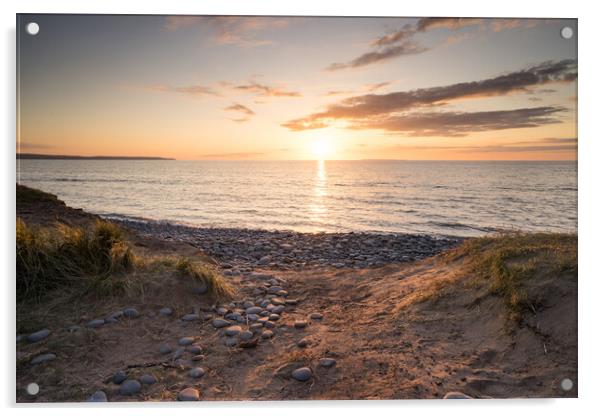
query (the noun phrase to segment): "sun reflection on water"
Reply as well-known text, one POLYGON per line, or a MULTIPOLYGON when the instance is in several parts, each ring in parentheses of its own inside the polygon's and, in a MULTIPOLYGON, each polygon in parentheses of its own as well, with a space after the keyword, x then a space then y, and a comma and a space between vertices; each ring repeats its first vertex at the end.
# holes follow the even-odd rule
POLYGON ((324 225, 327 212, 327 209, 325 203, 325 199, 327 195, 327 181, 326 162, 323 160, 317 160, 316 163, 316 174, 315 174, 313 191, 314 195, 309 206, 312 221, 324 225))

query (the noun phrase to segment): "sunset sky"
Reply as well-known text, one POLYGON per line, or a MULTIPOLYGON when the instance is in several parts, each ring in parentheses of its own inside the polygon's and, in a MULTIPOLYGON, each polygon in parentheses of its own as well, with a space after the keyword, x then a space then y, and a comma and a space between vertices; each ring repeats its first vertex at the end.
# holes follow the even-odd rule
POLYGON ((263 17, 21 15, 19 25, 19 95, 17 152, 83 155, 160 156, 181 159, 529 159, 576 159, 576 83, 577 75, 576 36, 567 41, 559 35, 565 25, 577 30, 575 20, 263 17), (32 20, 41 25, 37 36, 25 34, 25 24, 32 20))

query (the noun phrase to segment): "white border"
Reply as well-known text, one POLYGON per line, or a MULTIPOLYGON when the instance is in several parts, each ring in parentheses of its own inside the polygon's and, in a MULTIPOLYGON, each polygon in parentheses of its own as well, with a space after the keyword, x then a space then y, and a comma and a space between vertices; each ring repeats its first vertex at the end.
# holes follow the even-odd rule
MULTIPOLYGON (((600 265, 596 260, 602 250, 600 233, 601 193, 598 178, 602 178, 601 166, 600 107, 598 101, 602 95, 600 89, 600 16, 593 2, 560 1, 530 2, 523 0, 507 0, 496 2, 460 0, 448 1, 423 0, 410 2, 375 0, 364 1, 346 0, 226 0, 117 1, 113 0, 23 0, 0 3, 3 32, 1 78, 4 84, 1 114, 5 133, 2 145, 2 199, 0 263, 3 271, 0 278, 3 284, 2 369, 0 380, 1 403, 12 413, 15 409, 14 373, 15 337, 14 310, 14 276, 15 90, 15 13, 112 13, 141 14, 248 14, 392 16, 473 16, 496 17, 566 17, 579 18, 579 152, 579 376, 579 399, 551 400, 459 401, 333 402, 213 403, 176 409, 181 412, 197 411, 206 414, 228 414, 234 412, 245 415, 273 413, 291 415, 314 413, 325 414, 340 409, 348 415, 362 415, 373 409, 381 413, 468 415, 473 414, 506 415, 510 412, 544 413, 548 415, 589 414, 602 407, 598 402, 601 368, 600 304, 602 275, 600 265)), ((64 414, 95 413, 104 415, 108 409, 77 405, 49 405, 21 408, 25 413, 64 414)), ((118 415, 141 411, 161 415, 174 410, 183 404, 113 405, 109 410, 118 415)))

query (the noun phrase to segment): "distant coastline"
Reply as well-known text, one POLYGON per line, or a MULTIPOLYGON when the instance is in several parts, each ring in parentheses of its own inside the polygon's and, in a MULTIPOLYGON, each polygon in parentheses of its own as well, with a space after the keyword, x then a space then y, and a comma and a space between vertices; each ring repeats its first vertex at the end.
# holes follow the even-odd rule
POLYGON ((90 156, 68 155, 49 155, 45 154, 23 153, 17 153, 16 156, 17 159, 48 159, 71 160, 176 160, 173 158, 157 157, 135 156, 90 156))

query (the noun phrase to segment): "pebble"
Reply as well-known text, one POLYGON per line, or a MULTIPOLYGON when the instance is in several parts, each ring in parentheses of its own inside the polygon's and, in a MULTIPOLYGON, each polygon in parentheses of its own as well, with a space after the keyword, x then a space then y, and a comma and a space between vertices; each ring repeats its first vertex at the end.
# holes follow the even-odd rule
POLYGON ((272 321, 276 321, 280 319, 280 315, 279 315, 275 313, 274 313, 270 315, 269 316, 269 320, 272 321))
POLYGON ((269 304, 270 306, 270 301, 266 299, 264 300, 260 303, 260 305, 262 308, 266 308, 269 304))
POLYGON ((121 318, 124 314, 124 312, 122 311, 117 311, 110 315, 110 318, 117 319, 121 318))
POLYGON ((196 314, 186 314, 181 318, 183 322, 184 321, 189 322, 198 320, 199 318, 200 317, 196 314))
POLYGON ((243 302, 243 308, 247 309, 253 307, 254 305, 254 303, 248 300, 243 302))
POLYGON ((113 383, 117 384, 121 384, 123 382, 127 379, 127 376, 125 372, 121 370, 114 374, 114 375, 112 379, 113 383))
POLYGON ((285 302, 286 305, 296 305, 298 304, 298 300, 296 299, 286 299, 285 302))
POLYGON ((235 336, 239 334, 242 330, 243 329, 239 326, 238 325, 234 326, 230 326, 226 328, 224 332, 226 336, 235 336))
POLYGON ((28 341, 32 343, 38 342, 46 338, 50 335, 50 330, 48 329, 43 329, 29 335, 27 338, 28 341))
POLYGON ((224 342, 227 347, 233 347, 237 345, 238 343, 236 338, 234 337, 226 337, 225 342, 224 342))
POLYGON ((168 354, 172 352, 172 348, 170 345, 164 344, 160 346, 159 351, 162 354, 168 354))
POLYGON ((212 324, 214 328, 221 328, 225 327, 230 326, 230 322, 227 321, 227 320, 219 318, 212 320, 212 324))
POLYGON ((179 339, 178 344, 181 346, 185 346, 193 344, 195 340, 194 337, 183 337, 179 339))
POLYGON ((252 338, 253 337, 253 333, 252 332, 248 330, 244 330, 239 334, 239 338, 242 340, 248 340, 252 338))
POLYGON ((196 355, 195 355, 192 357, 191 358, 192 361, 200 361, 204 359, 205 357, 204 355, 200 354, 196 355))
POLYGON ((159 315, 164 316, 168 316, 172 315, 173 312, 171 308, 166 307, 159 310, 159 315))
POLYGON ((109 317, 105 319, 105 323, 107 324, 112 323, 116 323, 119 321, 115 318, 109 317))
POLYGON ((184 389, 179 392, 177 397, 179 401, 198 401, 200 396, 199 397, 199 392, 197 389, 189 387, 184 389))
POLYGON ((193 289, 193 293, 200 295, 203 295, 207 293, 208 291, 208 286, 203 282, 198 282, 196 286, 193 289))
POLYGON ((156 383, 157 381, 157 379, 151 374, 145 374, 140 377, 140 381, 142 384, 151 385, 156 383))
POLYGON ((309 314, 309 318, 315 320, 319 320, 323 319, 323 315, 320 313, 316 312, 309 314))
POLYGON ((472 399, 474 398, 461 392, 457 392, 453 391, 454 392, 449 392, 445 394, 444 399, 472 399))
POLYGON ((141 390, 141 385, 139 381, 135 380, 125 380, 120 386, 119 390, 120 394, 125 395, 133 395, 139 393, 141 390))
POLYGON ((232 312, 225 315, 225 317, 226 319, 234 321, 238 321, 241 316, 238 312, 232 312))
POLYGON ((306 381, 310 379, 312 375, 312 374, 311 370, 307 367, 302 367, 297 369, 292 372, 292 376, 295 380, 302 381, 306 381))
POLYGON ((98 390, 88 398, 87 402, 106 402, 108 401, 107 396, 105 392, 101 390, 98 390))
POLYGON ((323 367, 331 367, 335 365, 336 364, 336 360, 332 358, 321 358, 319 361, 319 365, 323 367))
POLYGON ((283 298, 276 297, 271 299, 271 303, 278 306, 279 305, 285 305, 286 302, 285 301, 283 298))
POLYGON ((195 378, 199 378, 203 376, 205 374, 205 370, 204 369, 200 367, 198 367, 191 369, 189 372, 190 377, 195 378))
POLYGON ((202 351, 202 347, 199 345, 191 345, 188 349, 188 351, 192 354, 200 354, 202 351))
POLYGON ((251 306, 253 307, 246 308, 246 314, 249 315, 255 314, 256 315, 262 312, 262 308, 257 306, 251 306))
POLYGON ((221 307, 216 310, 217 314, 222 316, 226 315, 229 311, 228 309, 224 307, 221 307))
POLYGON ((140 313, 134 308, 127 308, 123 310, 123 315, 128 318, 136 318, 140 316, 140 313))
POLYGON ((262 338, 264 339, 268 339, 273 337, 274 335, 274 333, 270 330, 264 330, 261 335, 262 338))
POLYGON ((103 319, 95 319, 91 321, 90 321, 87 323, 87 327, 92 328, 97 328, 105 324, 105 320, 103 319))
POLYGON ((45 353, 47 354, 42 354, 35 357, 30 361, 31 365, 35 365, 47 362, 55 359, 56 355, 52 353, 45 353))
POLYGON ((253 321, 253 322, 258 320, 259 319, 259 315, 255 314, 249 314, 251 315, 247 315, 247 317, 249 321, 253 321))
POLYGON ((252 323, 249 328, 252 330, 259 330, 263 328, 263 324, 261 323, 252 323))
POLYGON ((297 344, 298 347, 303 348, 307 347, 309 345, 309 341, 306 339, 302 339, 298 341, 297 344))
POLYGON ((176 349, 173 355, 172 359, 175 360, 176 360, 183 356, 184 352, 185 352, 185 348, 181 347, 177 348, 179 349, 176 349))
POLYGON ((271 312, 276 314, 280 314, 284 312, 285 310, 285 306, 283 305, 279 305, 274 307, 271 312))
POLYGON ((272 329, 276 327, 276 324, 272 321, 267 321, 263 323, 264 327, 269 328, 267 329, 272 329))
POLYGON ((298 329, 301 329, 306 327, 307 325, 307 321, 299 320, 298 320, 294 322, 294 327, 298 329))
POLYGON ((69 333, 72 333, 77 332, 81 330, 81 327, 77 325, 72 325, 67 329, 69 333))

